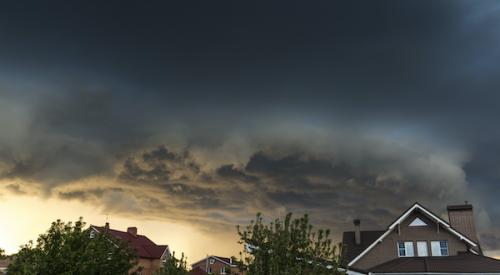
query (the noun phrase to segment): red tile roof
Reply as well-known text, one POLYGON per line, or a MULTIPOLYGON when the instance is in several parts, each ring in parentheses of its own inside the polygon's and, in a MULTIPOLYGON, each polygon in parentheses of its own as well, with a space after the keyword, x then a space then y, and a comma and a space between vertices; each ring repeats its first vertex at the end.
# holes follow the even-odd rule
POLYGON ((98 226, 90 226, 100 232, 108 231, 113 237, 128 242, 130 246, 136 250, 137 254, 140 258, 156 259, 160 259, 163 254, 168 247, 168 245, 158 245, 145 236, 137 234, 135 236, 127 232, 116 230, 98 226))

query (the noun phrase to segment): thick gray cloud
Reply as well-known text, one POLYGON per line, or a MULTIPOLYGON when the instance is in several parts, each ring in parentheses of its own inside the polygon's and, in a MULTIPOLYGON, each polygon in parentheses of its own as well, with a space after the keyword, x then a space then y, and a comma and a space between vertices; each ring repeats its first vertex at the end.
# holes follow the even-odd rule
POLYGON ((500 180, 500 129, 496 126, 500 111, 500 73, 499 4, 495 1, 416 1, 314 1, 306 3, 283 1, 242 3, 228 2, 188 4, 155 2, 146 5, 125 1, 104 3, 55 1, 48 3, 23 1, 0 4, 0 98, 0 177, 9 193, 33 193, 95 203, 122 214, 139 212, 158 219, 176 219, 202 226, 217 221, 221 227, 247 221, 257 210, 276 217, 285 211, 310 212, 316 222, 341 230, 348 228, 353 217, 361 217, 367 227, 382 226, 413 201, 420 201, 434 209, 444 209, 445 203, 459 203, 467 199, 476 205, 478 224, 487 249, 498 249, 498 235, 489 229, 500 228, 500 207, 496 199, 500 180))

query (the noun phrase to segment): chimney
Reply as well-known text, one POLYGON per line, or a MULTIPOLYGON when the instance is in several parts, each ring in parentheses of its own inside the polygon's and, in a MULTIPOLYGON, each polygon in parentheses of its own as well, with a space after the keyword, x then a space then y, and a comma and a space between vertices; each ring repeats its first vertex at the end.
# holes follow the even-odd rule
POLYGON ((128 227, 127 229, 127 233, 128 233, 134 236, 135 238, 137 235, 137 227, 128 227))
POLYGON ((357 219, 353 220, 353 221, 355 229, 355 243, 356 245, 360 245, 361 244, 361 240, 360 225, 360 219, 357 219))
POLYGON ((451 227, 452 227, 473 241, 477 242, 478 240, 476 232, 474 220, 473 215, 473 206, 466 202, 462 205, 450 205, 447 207, 449 220, 451 227))
POLYGON ((109 229, 110 228, 109 223, 110 222, 106 222, 104 227, 105 229, 109 229))

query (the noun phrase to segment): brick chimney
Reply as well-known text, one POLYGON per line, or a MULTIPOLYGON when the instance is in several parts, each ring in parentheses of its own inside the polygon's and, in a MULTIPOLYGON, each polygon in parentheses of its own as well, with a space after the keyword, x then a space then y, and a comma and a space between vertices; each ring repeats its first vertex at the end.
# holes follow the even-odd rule
POLYGON ((353 222, 355 229, 355 243, 356 245, 360 245, 361 244, 361 240, 360 225, 360 219, 354 219, 353 222))
POLYGON ((127 233, 128 233, 134 236, 135 238, 137 235, 137 227, 128 227, 127 229, 127 233))
POLYGON ((473 241, 477 242, 478 241, 473 214, 473 206, 466 202, 462 205, 450 205, 447 207, 449 220, 451 227, 452 227, 473 241))

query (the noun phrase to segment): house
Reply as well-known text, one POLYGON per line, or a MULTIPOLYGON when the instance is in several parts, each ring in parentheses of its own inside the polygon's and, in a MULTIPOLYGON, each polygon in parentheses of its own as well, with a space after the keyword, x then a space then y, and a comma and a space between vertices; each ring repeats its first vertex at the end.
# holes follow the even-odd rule
POLYGON ((0 275, 6 274, 8 266, 9 266, 13 259, 12 260, 12 256, 7 256, 6 258, 2 259, 0 259, 0 275))
POLYGON ((198 261, 191 265, 192 271, 199 272, 197 274, 205 274, 199 271, 203 271, 206 274, 215 274, 220 275, 218 274, 237 275, 244 275, 244 271, 240 271, 239 265, 231 258, 228 258, 216 256, 208 256, 203 259, 198 261))
POLYGON ((354 231, 344 232, 342 244, 344 249, 342 264, 349 274, 371 274, 375 275, 390 274, 439 274, 443 275, 460 274, 500 274, 500 261, 483 255, 476 232, 473 214, 473 208, 471 204, 448 206, 448 222, 442 218, 416 202, 384 230, 370 231, 360 231, 361 220, 354 220, 354 231))
POLYGON ((90 225, 90 235, 97 234, 103 232, 107 232, 116 238, 127 242, 136 252, 139 259, 137 266, 130 270, 130 274, 138 270, 142 270, 140 274, 143 275, 152 275, 155 271, 159 270, 170 256, 170 251, 168 245, 158 245, 145 236, 137 233, 137 227, 129 227, 126 232, 113 229, 110 229, 108 222, 104 227, 90 225))

